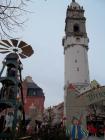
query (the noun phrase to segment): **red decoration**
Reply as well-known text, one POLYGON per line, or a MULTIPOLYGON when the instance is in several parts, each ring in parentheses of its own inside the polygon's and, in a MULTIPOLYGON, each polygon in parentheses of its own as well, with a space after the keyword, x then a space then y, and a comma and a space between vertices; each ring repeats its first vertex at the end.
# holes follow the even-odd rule
POLYGON ((75 90, 75 86, 73 84, 69 84, 68 87, 69 90, 75 90))
POLYGON ((97 131, 97 128, 94 127, 93 124, 91 124, 87 126, 88 131, 93 134, 95 135, 97 131))
POLYGON ((102 131, 103 132, 105 133, 105 128, 103 128, 102 131))

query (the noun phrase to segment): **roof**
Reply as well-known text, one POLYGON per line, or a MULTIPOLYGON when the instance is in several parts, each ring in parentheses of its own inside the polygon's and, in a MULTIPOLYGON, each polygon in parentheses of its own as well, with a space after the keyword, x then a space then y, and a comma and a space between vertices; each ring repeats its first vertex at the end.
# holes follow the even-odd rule
POLYGON ((28 88, 41 89, 38 85, 33 82, 27 82, 27 84, 28 88))
POLYGON ((35 96, 44 96, 43 90, 36 84, 34 83, 27 83, 27 88, 30 89, 34 89, 36 93, 35 96))
POLYGON ((26 77, 25 80, 22 82, 25 83, 26 86, 27 88, 27 89, 32 89, 33 91, 35 91, 35 95, 34 96, 44 96, 43 89, 39 87, 37 84, 32 80, 32 77, 29 76, 26 77), (33 90, 34 89, 34 90, 33 90))

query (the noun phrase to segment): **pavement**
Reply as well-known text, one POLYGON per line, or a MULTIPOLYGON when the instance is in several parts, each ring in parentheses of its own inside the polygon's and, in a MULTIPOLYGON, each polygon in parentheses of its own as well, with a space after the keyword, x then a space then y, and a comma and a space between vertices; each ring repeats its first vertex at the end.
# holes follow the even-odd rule
POLYGON ((88 140, 105 140, 105 138, 101 138, 92 136, 87 139, 88 140))

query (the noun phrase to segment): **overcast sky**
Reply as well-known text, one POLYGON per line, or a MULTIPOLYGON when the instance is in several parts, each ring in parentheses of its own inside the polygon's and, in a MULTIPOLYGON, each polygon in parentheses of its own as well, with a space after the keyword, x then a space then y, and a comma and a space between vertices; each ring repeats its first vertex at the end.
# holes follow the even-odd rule
MULTIPOLYGON (((63 101, 63 97, 64 91, 63 92, 64 80, 64 59, 62 43, 62 38, 64 35, 66 12, 67 7, 71 2, 71 0, 46 0, 48 1, 40 0, 33 0, 33 2, 29 4, 28 9, 33 12, 31 14, 27 14, 28 20, 25 26, 24 30, 20 31, 19 32, 14 34, 14 37, 19 37, 23 40, 32 45, 32 46, 34 50, 34 55, 28 59, 24 60, 22 60, 24 68, 23 73, 23 77, 27 76, 28 75, 32 76, 33 80, 42 88, 45 94, 45 107, 55 105, 63 101)), ((91 80, 95 79, 104 86, 105 82, 105 29, 105 0, 77 0, 77 1, 80 5, 84 7, 85 11, 85 16, 87 19, 86 24, 88 36, 90 41, 88 54, 89 62, 90 78, 91 80)), ((0 56, 1 61, 4 56, 0 56)))

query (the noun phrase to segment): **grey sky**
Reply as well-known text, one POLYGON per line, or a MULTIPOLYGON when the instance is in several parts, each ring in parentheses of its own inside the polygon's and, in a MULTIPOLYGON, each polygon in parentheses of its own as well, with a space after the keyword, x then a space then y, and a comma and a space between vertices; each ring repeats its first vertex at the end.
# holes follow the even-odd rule
MULTIPOLYGON (((33 56, 28 59, 22 61, 24 66, 23 75, 24 77, 28 75, 32 76, 34 81, 41 87, 43 88, 45 95, 46 98, 45 103, 45 107, 52 105, 54 105, 62 101, 63 101, 63 96, 64 74, 64 59, 62 43, 62 38, 64 35, 65 22, 66 12, 67 6, 70 4, 71 0, 46 0, 48 1, 40 0, 33 0, 33 2, 29 4, 29 9, 34 13, 26 15, 28 16, 28 20, 25 26, 24 30, 20 31, 20 33, 16 33, 14 37, 21 37, 23 41, 24 40, 31 44, 35 52, 33 56)), ((103 85, 105 82, 104 74, 105 70, 105 45, 104 47, 105 41, 105 1, 103 0, 77 0, 78 3, 84 7, 85 11, 85 16, 87 19, 86 26, 87 24, 87 31, 90 42, 89 45, 89 53, 88 51, 89 61, 90 77, 92 81, 92 79, 96 79, 96 80, 103 85)), ((0 56, 0 57, 2 61, 3 56, 0 56)))

